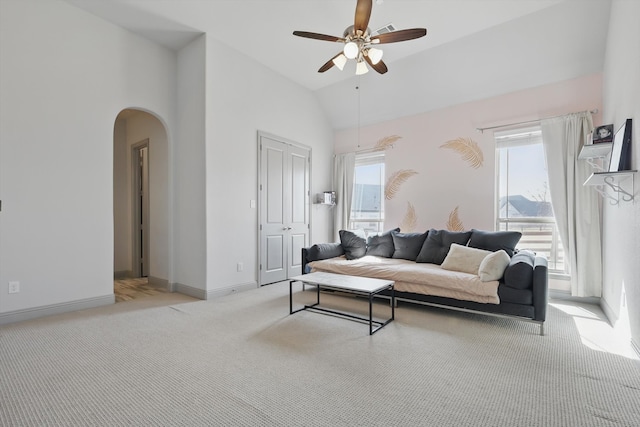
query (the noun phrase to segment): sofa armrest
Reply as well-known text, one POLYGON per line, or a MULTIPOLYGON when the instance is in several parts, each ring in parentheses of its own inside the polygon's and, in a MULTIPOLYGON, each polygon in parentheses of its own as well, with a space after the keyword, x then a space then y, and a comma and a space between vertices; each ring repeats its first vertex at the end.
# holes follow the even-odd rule
POLYGON ((302 248, 302 270, 301 274, 305 274, 308 273, 307 268, 307 264, 310 262, 325 259, 332 258, 343 255, 344 253, 341 243, 320 243, 307 248, 302 248))
POLYGON ((534 315, 534 320, 541 321, 545 321, 547 308, 548 294, 548 263, 546 257, 537 255, 535 259, 532 288, 533 295, 534 315))

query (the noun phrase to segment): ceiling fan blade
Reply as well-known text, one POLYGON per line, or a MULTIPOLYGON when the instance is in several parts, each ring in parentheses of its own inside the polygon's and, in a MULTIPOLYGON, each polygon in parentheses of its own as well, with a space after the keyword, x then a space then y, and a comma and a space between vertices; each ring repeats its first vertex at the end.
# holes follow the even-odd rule
POLYGON ((369 56, 364 54, 364 58, 369 65, 373 69, 380 74, 385 74, 388 70, 388 69, 385 63, 381 60, 376 64, 373 64, 369 56))
POLYGON ((294 31, 293 34, 294 35, 301 37, 319 40, 335 42, 345 42, 344 38, 316 33, 311 32, 299 31, 294 31))
POLYGON ((369 22, 372 8, 372 0, 358 0, 357 2, 355 15, 354 26, 355 31, 361 30, 364 35, 368 27, 369 22))
POLYGON ((342 52, 340 52, 333 57, 319 68, 317 72, 322 73, 328 70, 334 66, 335 65, 333 61, 336 58, 342 54, 342 52))
POLYGON ((371 41, 375 44, 390 43, 405 41, 419 38, 424 36, 427 34, 427 30, 423 28, 412 28, 414 29, 409 29, 390 32, 371 37, 371 41))

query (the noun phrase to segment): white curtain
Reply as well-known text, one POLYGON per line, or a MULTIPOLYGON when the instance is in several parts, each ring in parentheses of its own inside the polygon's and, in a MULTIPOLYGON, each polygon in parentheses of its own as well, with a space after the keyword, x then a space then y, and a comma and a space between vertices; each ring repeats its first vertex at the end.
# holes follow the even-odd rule
POLYGON ((591 188, 583 186, 584 181, 591 175, 591 167, 583 160, 577 160, 580 150, 587 136, 593 129, 591 114, 586 112, 555 118, 542 120, 541 125, 543 141, 548 169, 550 193, 555 217, 565 252, 565 262, 569 265, 571 277, 571 292, 573 296, 587 297, 591 296, 600 297, 602 292, 601 217, 598 193, 591 188))
POLYGON ((355 165, 355 153, 336 154, 334 161, 334 186, 336 193, 336 200, 334 224, 334 230, 335 242, 339 241, 339 230, 348 228, 351 209, 353 189, 355 165))

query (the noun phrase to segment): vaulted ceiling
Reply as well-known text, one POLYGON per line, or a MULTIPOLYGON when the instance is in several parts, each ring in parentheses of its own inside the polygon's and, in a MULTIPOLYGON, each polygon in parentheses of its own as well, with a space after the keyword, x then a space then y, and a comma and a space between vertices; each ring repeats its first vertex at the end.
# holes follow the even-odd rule
POLYGON ((200 34, 205 33, 315 93, 334 129, 348 128, 405 116, 599 72, 603 69, 611 0, 374 0, 369 26, 373 31, 390 23, 398 29, 427 27, 427 36, 416 40, 381 46, 389 72, 381 76, 373 71, 355 77, 353 64, 340 71, 335 67, 324 73, 317 73, 319 67, 341 50, 341 44, 294 37, 291 32, 298 30, 341 36, 346 27, 353 24, 356 0, 65 0, 70 3, 172 49, 178 49, 200 34))

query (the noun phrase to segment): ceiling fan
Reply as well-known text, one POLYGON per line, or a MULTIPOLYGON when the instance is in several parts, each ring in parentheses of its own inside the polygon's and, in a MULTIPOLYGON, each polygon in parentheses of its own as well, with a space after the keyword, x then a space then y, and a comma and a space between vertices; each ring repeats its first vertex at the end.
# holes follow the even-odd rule
POLYGON ((368 72, 367 64, 381 75, 389 70, 381 59, 383 54, 382 50, 373 47, 380 44, 405 41, 419 38, 425 36, 428 31, 424 28, 417 28, 395 31, 377 35, 371 35, 371 31, 368 26, 372 8, 372 0, 357 0, 354 25, 347 27, 344 32, 343 37, 339 37, 304 31, 294 31, 292 35, 319 40, 344 43, 343 51, 336 55, 319 68, 318 72, 323 73, 336 65, 341 71, 349 58, 357 60, 356 71, 357 76, 368 72))

